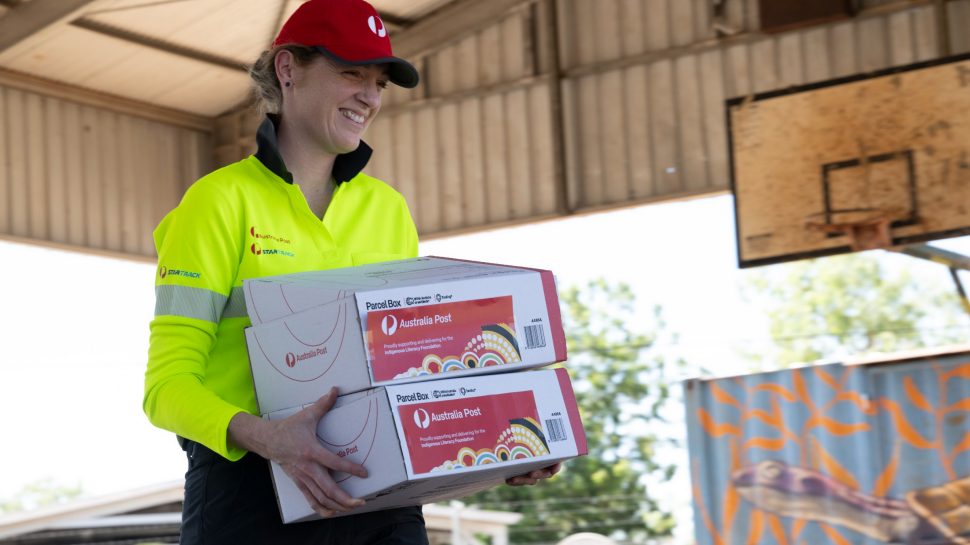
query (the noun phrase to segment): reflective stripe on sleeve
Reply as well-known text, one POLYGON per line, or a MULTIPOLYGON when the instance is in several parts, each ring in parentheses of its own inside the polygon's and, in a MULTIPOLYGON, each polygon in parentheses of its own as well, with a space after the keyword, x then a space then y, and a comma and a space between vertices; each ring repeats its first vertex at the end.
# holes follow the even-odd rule
POLYGON ((222 316, 224 318, 234 318, 247 317, 246 304, 243 289, 242 287, 234 287, 231 292, 229 298, 222 316))
POLYGON ((156 297, 155 316, 170 315, 192 318, 218 323, 226 306, 227 297, 211 290, 200 288, 172 285, 156 286, 156 297))

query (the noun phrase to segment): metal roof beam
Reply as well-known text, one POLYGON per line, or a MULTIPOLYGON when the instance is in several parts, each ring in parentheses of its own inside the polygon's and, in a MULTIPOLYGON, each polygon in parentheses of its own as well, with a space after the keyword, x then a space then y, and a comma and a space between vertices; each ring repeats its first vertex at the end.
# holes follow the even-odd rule
POLYGON ((232 70, 248 71, 246 64, 230 58, 209 53, 164 40, 145 35, 112 25, 86 18, 79 18, 70 23, 77 27, 111 37, 176 55, 192 59, 232 70))
POLYGON ((513 9, 538 0, 489 0, 484 2, 479 0, 459 0, 443 7, 418 21, 394 37, 394 55, 406 58, 416 56, 441 46, 497 20, 513 9))
POLYGON ((43 29, 64 20, 75 17, 78 11, 94 0, 35 0, 28 2, 3 4, 12 8, 0 19, 0 52, 5 50, 43 29))

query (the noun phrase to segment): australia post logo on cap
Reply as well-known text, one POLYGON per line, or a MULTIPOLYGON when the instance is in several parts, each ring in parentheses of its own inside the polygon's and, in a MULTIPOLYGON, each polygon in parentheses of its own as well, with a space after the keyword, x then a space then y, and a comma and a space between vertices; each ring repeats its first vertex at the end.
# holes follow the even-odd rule
POLYGON ((379 17, 375 15, 371 15, 368 19, 367 23, 371 31, 376 35, 381 38, 385 38, 387 36, 387 32, 383 22, 379 17))

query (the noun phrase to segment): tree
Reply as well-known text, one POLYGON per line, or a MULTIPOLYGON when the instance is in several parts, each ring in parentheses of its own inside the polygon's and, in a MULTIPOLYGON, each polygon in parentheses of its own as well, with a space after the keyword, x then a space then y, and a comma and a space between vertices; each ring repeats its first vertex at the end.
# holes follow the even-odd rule
POLYGON ((565 290, 561 297, 569 358, 564 367, 570 371, 589 445, 589 455, 569 461, 558 476, 533 487, 498 487, 468 498, 465 502, 478 507, 515 511, 524 514, 522 521, 510 530, 513 542, 555 542, 575 532, 592 531, 635 542, 645 542, 649 537, 670 535, 674 525, 672 514, 661 508, 646 488, 648 481, 663 482, 672 478, 674 467, 656 462, 657 449, 672 442, 663 430, 664 410, 671 398, 668 364, 660 357, 649 353, 663 325, 660 308, 655 308, 652 316, 645 317, 635 314, 635 297, 628 284, 611 285, 600 278, 581 289, 574 287, 565 290))
POLYGON ((11 498, 7 500, 0 499, 0 515, 14 512, 27 511, 46 506, 64 503, 79 496, 81 492, 81 486, 64 486, 55 484, 51 479, 45 479, 28 484, 11 498))
MULTIPOLYGON (((779 352, 771 356, 749 354, 754 360, 774 360, 774 366, 787 366, 821 359, 878 352, 887 352, 966 341, 968 331, 966 315, 962 311, 955 290, 945 289, 941 283, 932 285, 918 284, 907 266, 892 272, 872 254, 849 254, 840 256, 789 263, 753 275, 743 289, 750 299, 766 306, 771 335, 779 352)), ((942 277, 946 269, 940 268, 942 277)))

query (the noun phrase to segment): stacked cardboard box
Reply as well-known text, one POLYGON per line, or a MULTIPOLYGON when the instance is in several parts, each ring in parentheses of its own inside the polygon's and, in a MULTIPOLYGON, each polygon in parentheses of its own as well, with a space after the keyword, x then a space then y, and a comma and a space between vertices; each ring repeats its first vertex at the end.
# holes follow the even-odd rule
MULTIPOLYGON (((369 501, 354 513, 460 497, 494 485, 507 478, 586 453, 585 437, 568 376, 563 369, 517 373, 510 373, 565 360, 565 343, 554 279, 549 271, 439 258, 420 258, 364 266, 248 280, 243 287, 252 324, 245 334, 260 412, 268 419, 285 418, 313 402, 335 385, 342 395, 318 426, 318 437, 329 449, 368 468, 369 477, 336 476, 346 492, 369 501)), ((317 517, 288 477, 274 464, 273 475, 284 523, 317 517)))

